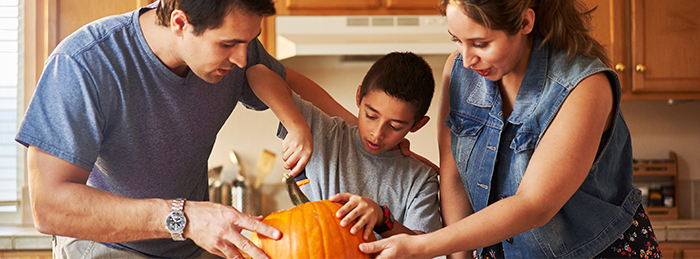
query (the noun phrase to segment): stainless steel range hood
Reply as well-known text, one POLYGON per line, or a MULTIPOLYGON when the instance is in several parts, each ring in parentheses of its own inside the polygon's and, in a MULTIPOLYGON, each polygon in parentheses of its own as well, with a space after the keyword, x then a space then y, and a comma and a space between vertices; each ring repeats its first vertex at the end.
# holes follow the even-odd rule
POLYGON ((276 58, 281 60, 295 56, 324 55, 382 55, 394 51, 411 51, 417 54, 448 54, 456 50, 456 46, 450 39, 447 29, 447 25, 444 17, 437 15, 422 16, 418 15, 401 15, 397 16, 276 16, 276 58))

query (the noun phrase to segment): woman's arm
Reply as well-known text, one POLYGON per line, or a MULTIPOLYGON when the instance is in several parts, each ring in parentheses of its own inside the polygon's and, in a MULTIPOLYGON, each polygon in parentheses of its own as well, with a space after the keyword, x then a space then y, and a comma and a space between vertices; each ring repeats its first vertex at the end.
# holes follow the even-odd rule
POLYGON ((438 233, 446 237, 455 236, 459 238, 448 239, 443 246, 448 252, 459 251, 462 246, 471 249, 488 246, 545 224, 562 208, 584 181, 593 163, 603 133, 609 125, 612 114, 613 98, 610 84, 604 74, 600 73, 584 79, 572 92, 564 103, 542 138, 530 161, 516 194, 501 200, 473 214, 438 233))
MULTIPOLYGON (((442 91, 438 113, 437 125, 439 154, 441 172, 440 177, 441 211, 444 225, 449 226, 470 215, 473 211, 464 186, 463 185, 451 151, 451 137, 450 130, 446 127, 444 123, 449 113, 449 94, 450 76, 453 63, 456 52, 449 56, 443 70, 442 81, 442 91)), ((470 251, 464 251, 450 255, 450 258, 471 258, 470 251)))

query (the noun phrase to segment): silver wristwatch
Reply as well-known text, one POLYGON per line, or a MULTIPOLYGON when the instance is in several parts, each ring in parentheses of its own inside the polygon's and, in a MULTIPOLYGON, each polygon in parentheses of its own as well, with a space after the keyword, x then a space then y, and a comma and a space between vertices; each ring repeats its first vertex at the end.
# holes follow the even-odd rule
POLYGON ((174 200, 173 199, 172 210, 167 216, 165 222, 165 227, 171 234, 173 240, 178 241, 185 241, 183 234, 187 221, 184 211, 185 198, 178 198, 174 200))

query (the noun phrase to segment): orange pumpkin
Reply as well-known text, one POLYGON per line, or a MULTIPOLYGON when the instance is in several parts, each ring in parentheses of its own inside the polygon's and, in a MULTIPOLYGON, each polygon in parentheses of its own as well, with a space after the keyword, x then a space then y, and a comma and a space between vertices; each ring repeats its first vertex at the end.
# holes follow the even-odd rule
MULTIPOLYGON (((349 232, 350 226, 344 228, 340 226, 340 219, 334 215, 343 205, 325 200, 305 203, 286 210, 275 212, 264 218, 263 222, 281 231, 284 236, 279 240, 274 240, 253 232, 251 240, 273 259, 292 258, 371 258, 366 254, 362 253, 359 249, 359 244, 364 242, 362 238, 361 232, 354 235, 349 232)), ((371 233, 369 241, 376 241, 375 235, 371 233)))

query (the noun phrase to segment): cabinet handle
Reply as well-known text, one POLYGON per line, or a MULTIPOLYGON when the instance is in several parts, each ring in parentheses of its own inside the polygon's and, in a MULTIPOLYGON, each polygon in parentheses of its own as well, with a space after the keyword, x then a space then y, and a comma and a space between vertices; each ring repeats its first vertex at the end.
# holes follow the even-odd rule
POLYGON ((626 67, 621 63, 619 63, 615 65, 615 70, 620 72, 624 71, 626 67))
POLYGON ((644 65, 640 64, 639 63, 636 67, 636 71, 639 72, 643 72, 647 69, 646 68, 644 65))

